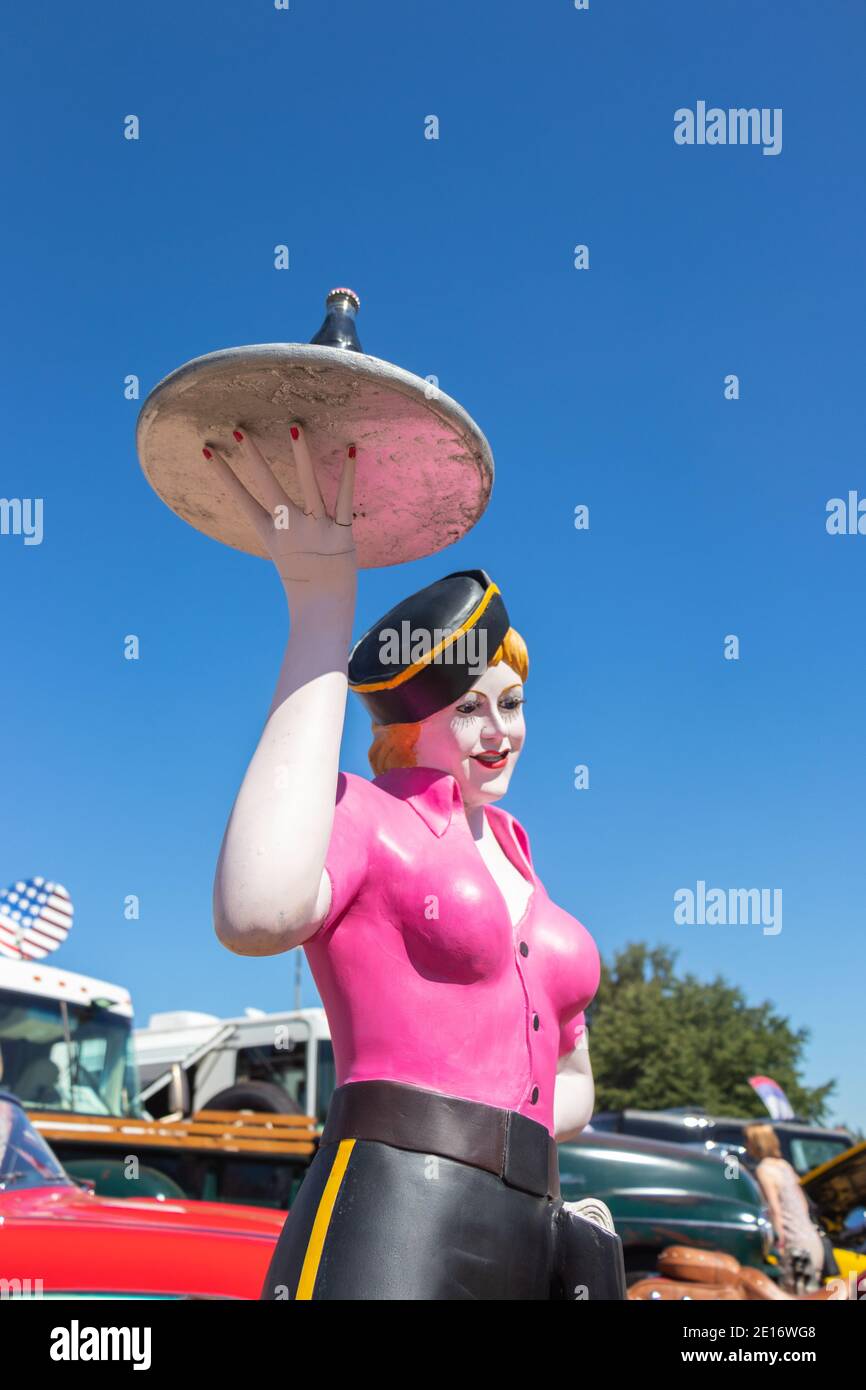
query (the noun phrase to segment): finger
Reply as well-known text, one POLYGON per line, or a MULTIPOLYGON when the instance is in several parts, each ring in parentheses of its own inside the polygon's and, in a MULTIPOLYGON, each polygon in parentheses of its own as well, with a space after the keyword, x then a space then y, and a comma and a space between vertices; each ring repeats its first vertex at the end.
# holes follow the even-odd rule
POLYGON ((205 445, 202 450, 203 455, 220 478, 226 490, 246 516, 258 533, 262 535, 262 528, 273 524, 272 519, 247 490, 235 474, 230 466, 215 447, 205 445))
POLYGON ((291 442, 306 512, 319 519, 326 515, 324 504, 307 447, 303 430, 298 422, 292 422, 290 429, 291 442))
POLYGON ((348 447, 340 482, 336 501, 334 518, 337 524, 345 526, 351 526, 353 517, 353 497, 356 467, 356 447, 351 443, 348 447))
POLYGON ((292 506, 290 500, 277 481, 268 462, 261 452, 256 442, 247 432, 235 426, 233 436, 240 446, 240 452, 249 470, 249 476, 261 498, 263 504, 273 516, 275 510, 279 507, 292 506))

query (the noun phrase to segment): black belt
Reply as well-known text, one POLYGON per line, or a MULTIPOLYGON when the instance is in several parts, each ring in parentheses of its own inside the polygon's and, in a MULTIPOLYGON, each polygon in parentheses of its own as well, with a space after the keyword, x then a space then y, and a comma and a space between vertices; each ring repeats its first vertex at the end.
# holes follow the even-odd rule
POLYGON ((334 1091, 320 1143, 324 1145, 351 1138, 388 1144, 401 1149, 444 1157, 494 1173, 507 1185, 538 1196, 558 1197, 560 1192, 557 1145, 544 1126, 519 1113, 429 1091, 389 1080, 347 1083, 334 1091))

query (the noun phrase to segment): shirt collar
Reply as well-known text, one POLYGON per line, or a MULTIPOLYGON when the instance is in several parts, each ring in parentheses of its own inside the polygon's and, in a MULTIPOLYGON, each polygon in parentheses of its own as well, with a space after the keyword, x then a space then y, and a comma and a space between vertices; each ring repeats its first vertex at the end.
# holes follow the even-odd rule
MULTIPOLYGON (((434 834, 440 839, 449 828, 455 811, 465 815, 458 783, 454 777, 439 770, 421 767, 392 769, 375 778, 374 783, 390 794, 406 801, 434 834)), ((504 826, 506 834, 516 841, 518 848, 534 878, 534 870, 528 837, 519 822, 506 811, 494 805, 486 807, 488 816, 504 826)))
POLYGON ((382 774, 374 779, 375 785, 392 795, 407 802, 435 835, 441 838, 448 829, 455 811, 463 812, 462 798, 455 777, 435 769, 419 767, 393 769, 382 774))

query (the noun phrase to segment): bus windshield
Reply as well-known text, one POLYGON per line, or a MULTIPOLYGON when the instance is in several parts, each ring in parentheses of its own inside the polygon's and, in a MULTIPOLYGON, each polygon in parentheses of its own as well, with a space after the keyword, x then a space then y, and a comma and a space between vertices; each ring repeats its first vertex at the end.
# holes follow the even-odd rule
POLYGON ((131 1019, 96 1005, 78 1005, 1 989, 0 994, 0 1087, 14 1093, 29 1110, 65 1111, 87 1115, 142 1116, 137 1071, 133 1052, 131 1019))

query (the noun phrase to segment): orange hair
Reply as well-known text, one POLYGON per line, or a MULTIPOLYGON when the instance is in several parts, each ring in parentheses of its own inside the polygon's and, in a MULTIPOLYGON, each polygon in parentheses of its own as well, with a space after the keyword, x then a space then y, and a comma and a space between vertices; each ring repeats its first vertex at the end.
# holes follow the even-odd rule
MULTIPOLYGON (((378 776, 391 769, 416 766, 415 751, 420 726, 418 722, 383 725, 373 724, 373 742, 368 752, 368 756, 374 775, 378 776)), ((493 666, 503 661, 514 670, 525 683, 528 676, 529 664, 528 651, 524 640, 514 628, 509 628, 503 640, 489 664, 493 666)))

